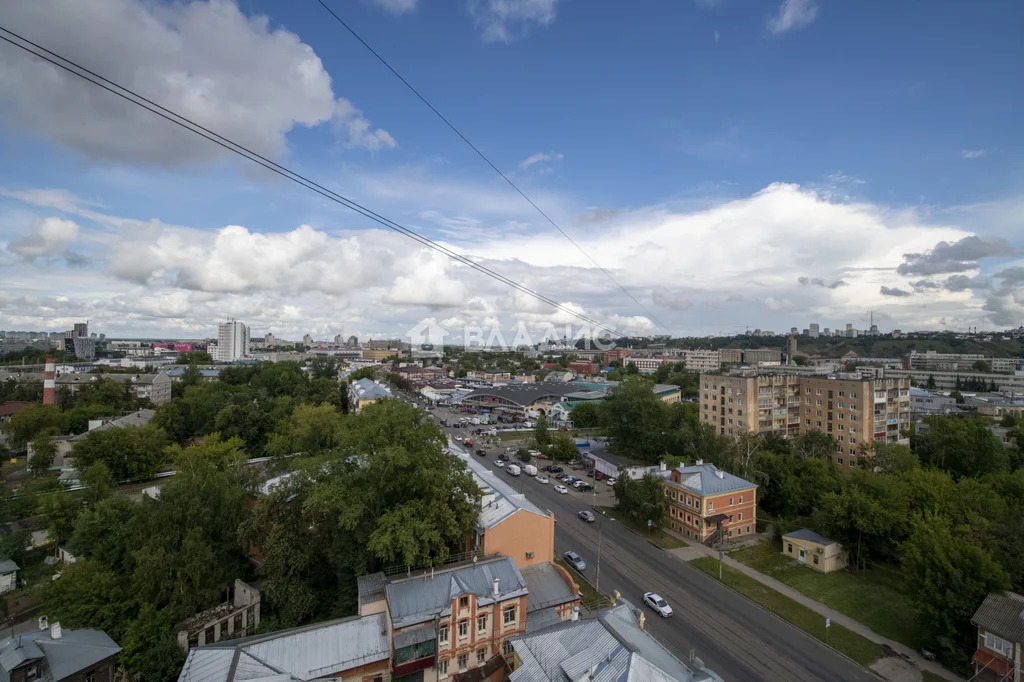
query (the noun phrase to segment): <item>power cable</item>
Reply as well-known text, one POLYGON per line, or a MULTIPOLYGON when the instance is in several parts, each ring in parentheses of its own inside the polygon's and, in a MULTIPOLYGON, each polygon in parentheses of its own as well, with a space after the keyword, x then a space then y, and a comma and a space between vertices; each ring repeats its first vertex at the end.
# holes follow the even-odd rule
POLYGON ((552 226, 564 237, 655 322, 665 330, 670 331, 655 315, 626 289, 564 230, 544 211, 514 182, 501 170, 471 141, 436 108, 383 57, 372 47, 346 22, 326 4, 325 0, 316 0, 328 12, 403 84, 457 136, 526 201, 552 226))
POLYGON ((270 160, 240 144, 209 129, 127 88, 0 25, 0 31, 30 45, 33 49, 2 35, 0 39, 152 113, 316 193, 446 256, 542 302, 615 336, 622 336, 615 329, 568 307, 501 274, 351 200, 300 174, 270 160))

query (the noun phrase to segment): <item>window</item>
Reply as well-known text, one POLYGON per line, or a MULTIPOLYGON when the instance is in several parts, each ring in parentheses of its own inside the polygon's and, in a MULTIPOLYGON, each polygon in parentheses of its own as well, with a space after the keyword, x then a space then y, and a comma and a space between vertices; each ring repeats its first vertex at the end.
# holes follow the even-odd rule
POLYGON ((733 519, 733 515, 729 515, 728 518, 728 522, 731 523, 732 523, 733 519))
POLYGON ((506 655, 510 655, 513 651, 513 647, 510 640, 505 640, 502 645, 502 653, 506 655))
POLYGON ((25 679, 28 681, 33 681, 38 679, 38 665, 34 665, 26 669, 26 675, 25 679))
POLYGON ((478 665, 483 665, 486 661, 486 648, 482 648, 477 651, 476 659, 478 665))
POLYGON ((95 670, 94 670, 87 673, 85 678, 85 682, 97 682, 97 674, 95 670))
POLYGON ((468 637, 468 620, 461 620, 458 624, 458 637, 461 639, 468 637))
POLYGON ((506 624, 514 623, 516 620, 516 606, 508 606, 503 609, 503 623, 506 624))
POLYGON ((709 501, 707 505, 707 510, 709 511, 713 511, 714 509, 714 505, 713 501, 709 501))
POLYGON ((469 607, 469 600, 468 596, 463 596, 459 598, 459 609, 465 609, 469 607))
POLYGON ((487 615, 485 614, 477 617, 477 626, 478 632, 485 632, 487 628, 487 615))
POLYGON ((460 671, 465 671, 468 666, 468 654, 460 654, 457 660, 460 671))
POLYGON ((739 496, 738 501, 739 504, 742 504, 743 502, 743 496, 739 496))
POLYGON ((991 633, 987 632, 985 634, 985 647, 991 650, 1000 652, 1005 656, 1009 656, 1011 652, 1012 644, 1008 641, 1001 638, 991 633))
POLYGON ((742 512, 739 512, 737 516, 737 520, 742 521, 742 512))
POLYGON ((447 625, 440 625, 438 633, 438 639, 440 644, 447 644, 449 640, 449 629, 447 625))
POLYGON ((815 553, 813 556, 813 562, 816 566, 819 562, 819 558, 818 554, 815 553))
POLYGON ((729 506, 733 506, 734 502, 734 498, 730 497, 729 500, 729 506))
POLYGON ((448 671, 448 661, 447 660, 443 661, 438 661, 438 673, 441 677, 447 675, 448 671))
POLYGON ((791 543, 787 543, 787 553, 788 553, 792 554, 793 550, 793 547, 791 543))

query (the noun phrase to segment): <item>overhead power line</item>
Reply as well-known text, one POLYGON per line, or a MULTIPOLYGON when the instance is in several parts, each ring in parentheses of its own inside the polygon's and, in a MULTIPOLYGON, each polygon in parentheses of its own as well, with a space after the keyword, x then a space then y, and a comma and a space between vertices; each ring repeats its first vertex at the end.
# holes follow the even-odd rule
POLYGON ((458 137, 526 201, 553 227, 564 237, 617 287, 648 315, 654 322, 667 331, 670 331, 654 314, 617 281, 611 273, 604 268, 578 243, 564 230, 514 182, 432 104, 410 83, 380 54, 371 46, 346 22, 326 4, 325 0, 316 0, 328 12, 403 84, 452 131, 458 137))
POLYGON ((510 287, 615 336, 622 336, 614 328, 568 307, 430 239, 365 207, 360 204, 225 137, 127 88, 0 25, 0 39, 26 52, 113 94, 275 173, 353 211, 510 287))

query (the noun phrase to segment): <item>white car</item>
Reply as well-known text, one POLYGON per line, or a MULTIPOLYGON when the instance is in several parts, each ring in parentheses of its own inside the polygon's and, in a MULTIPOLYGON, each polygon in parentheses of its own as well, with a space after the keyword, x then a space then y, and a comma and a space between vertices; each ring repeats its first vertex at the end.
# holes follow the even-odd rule
POLYGON ((606 484, 610 487, 614 486, 616 483, 616 479, 614 478, 609 478, 605 479, 606 484))
POLYGON ((548 477, 543 475, 538 475, 535 479, 538 483, 545 484, 547 484, 549 481, 548 477))
POLYGON ((567 487, 563 485, 556 485, 553 489, 557 492, 561 494, 567 494, 569 491, 567 487))
POLYGON ((657 611, 662 617, 667 618, 672 616, 673 612, 671 606, 661 597, 657 594, 652 592, 646 592, 643 597, 644 601, 651 607, 657 611))

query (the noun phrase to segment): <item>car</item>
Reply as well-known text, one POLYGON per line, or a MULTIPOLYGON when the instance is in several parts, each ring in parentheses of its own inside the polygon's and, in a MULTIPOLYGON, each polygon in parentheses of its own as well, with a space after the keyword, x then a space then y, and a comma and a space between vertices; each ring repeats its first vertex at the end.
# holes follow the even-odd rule
POLYGON ((596 519, 594 513, 588 510, 585 510, 578 512, 577 517, 589 523, 593 523, 596 519))
POLYGON ((565 483, 572 484, 579 480, 575 477, 571 475, 568 475, 561 479, 565 483))
POLYGON ((565 470, 561 467, 556 465, 550 465, 546 468, 549 472, 554 473, 561 473, 565 470))
POLYGON ((585 486, 585 482, 579 479, 575 479, 572 483, 572 486, 577 489, 581 489, 584 484, 585 486))
POLYGON ((498 458, 500 459, 495 460, 493 464, 495 467, 500 468, 504 468, 508 463, 508 461, 504 459, 498 458))
POLYGON ((553 489, 557 492, 561 494, 566 494, 569 492, 567 487, 563 485, 555 485, 553 489))
POLYGON ((549 481, 548 477, 543 475, 539 475, 535 477, 535 479, 538 483, 547 484, 549 481))
POLYGON ((610 487, 614 486, 617 482, 615 478, 607 478, 605 482, 610 487))
POLYGON ((565 560, 574 568, 578 571, 582 571, 586 569, 586 563, 578 554, 572 551, 568 551, 563 554, 565 560))
POLYGON ((583 483, 577 488, 582 492, 589 492, 594 490, 594 486, 588 483, 583 483))
POLYGON ((555 478, 559 480, 563 480, 565 478, 565 474, 561 473, 557 473, 559 474, 556 474, 555 478))
POLYGON ((664 618, 670 617, 673 615, 673 611, 670 605, 661 597, 657 594, 652 592, 646 592, 643 597, 644 601, 652 608, 656 610, 664 618))
POLYGON ((475 454, 479 456, 484 457, 487 455, 486 451, 483 449, 476 449, 475 454))

